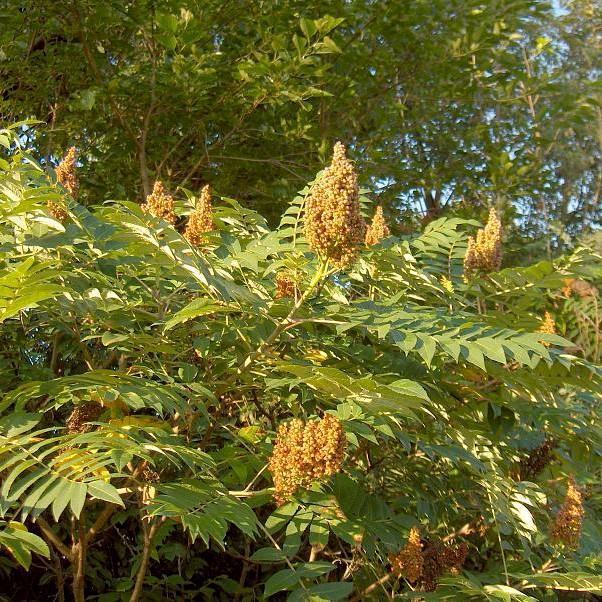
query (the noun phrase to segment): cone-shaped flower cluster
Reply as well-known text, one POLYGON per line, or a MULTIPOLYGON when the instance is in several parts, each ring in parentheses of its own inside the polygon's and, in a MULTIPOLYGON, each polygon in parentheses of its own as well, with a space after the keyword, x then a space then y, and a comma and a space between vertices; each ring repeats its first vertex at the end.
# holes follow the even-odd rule
POLYGON ((295 275, 289 270, 282 270, 276 274, 276 291, 274 297, 275 299, 288 298, 297 298, 299 294, 299 290, 296 281, 295 275))
POLYGON ((520 480, 528 480, 533 478, 540 474, 550 463, 554 457, 554 448, 557 446, 553 439, 546 438, 539 446, 532 450, 528 457, 521 460, 519 467, 520 480))
POLYGON ((366 224, 360 212, 358 178, 352 163, 347 157, 344 145, 338 141, 335 145, 331 165, 325 169, 321 177, 316 183, 307 200, 305 220, 305 234, 312 250, 324 259, 329 259, 336 267, 344 267, 352 263, 358 252, 358 248, 365 238, 366 224))
POLYGON ((57 221, 64 222, 68 218, 68 214, 62 203, 51 200, 47 200, 47 207, 50 213, 57 221))
POLYGON ((145 204, 142 205, 142 210, 156 217, 161 218, 170 223, 174 224, 176 220, 176 216, 174 210, 174 200, 172 196, 167 193, 162 182, 156 181, 154 184, 152 193, 147 198, 145 204))
POLYGON ((275 488, 275 498, 278 504, 282 504, 300 488, 309 488, 312 482, 334 474, 340 471, 346 447, 345 433, 339 420, 331 414, 326 414, 322 420, 311 420, 306 423, 298 418, 279 426, 275 445, 269 464, 269 469, 272 474, 275 488))
POLYGON ((367 229, 365 239, 365 243, 369 246, 374 245, 390 235, 390 231, 384 217, 382 206, 378 205, 376 209, 372 222, 367 229))
MULTIPOLYGON (((539 332, 545 334, 556 334, 556 326, 554 318, 547 310, 544 315, 544 318, 538 331, 539 332)), ((551 344, 542 340, 542 344, 547 347, 551 344)))
POLYGON ((464 261, 464 274, 467 279, 475 273, 482 272, 486 273, 500 270, 502 258, 502 226, 497 214, 493 207, 490 211, 488 221, 485 227, 477 231, 476 239, 469 236, 467 249, 464 261))
POLYGON ((456 574, 464 563, 468 553, 468 546, 463 543, 459 545, 444 544, 440 541, 431 542, 421 540, 420 533, 417 527, 413 527, 410 532, 408 542, 404 548, 396 555, 391 555, 389 559, 391 563, 393 573, 406 579, 417 587, 425 591, 434 591, 437 587, 439 579, 444 572, 448 570, 456 574))
MULTIPOLYGON (((75 147, 71 147, 56 169, 55 173, 58 182, 70 193, 73 198, 76 198, 79 190, 79 183, 76 171, 76 161, 77 155, 75 147)), ((53 200, 48 200, 47 205, 49 211, 54 218, 61 222, 67 220, 68 214, 64 206, 61 202, 57 202, 53 200)))
POLYGON ((579 546, 581 535, 583 519, 585 512, 583 506, 583 495, 577 486, 572 475, 569 479, 566 496, 563 504, 556 516, 552 529, 552 539, 563 543, 570 548, 575 549, 579 546))
POLYGON ((96 402, 90 402, 77 405, 66 420, 67 431, 69 434, 84 433, 93 430, 94 426, 86 423, 95 421, 100 416, 103 411, 102 406, 96 402))
POLYGON ((202 190, 194 211, 190 214, 184 234, 188 241, 194 246, 200 246, 205 242, 206 238, 205 234, 214 229, 212 205, 212 197, 209 185, 205 185, 202 190))
POLYGON ((412 527, 409 534, 408 544, 397 554, 390 556, 390 562, 392 566, 392 571, 397 575, 405 577, 407 580, 413 583, 417 582, 423 574, 424 562, 420 532, 417 527, 412 527))
POLYGON ((71 147, 56 169, 56 174, 57 180, 62 186, 68 190, 72 197, 76 198, 79 190, 79 182, 76 171, 76 166, 77 152, 75 147, 71 147))

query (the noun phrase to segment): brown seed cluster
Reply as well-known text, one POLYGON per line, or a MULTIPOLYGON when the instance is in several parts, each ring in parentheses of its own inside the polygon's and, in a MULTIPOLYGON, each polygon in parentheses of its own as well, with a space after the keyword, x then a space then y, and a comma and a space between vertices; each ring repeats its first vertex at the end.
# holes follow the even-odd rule
POLYGON ((412 527, 409 534, 408 542, 404 548, 395 555, 391 555, 389 559, 392 566, 392 570, 396 575, 405 577, 409 581, 413 583, 417 582, 423 574, 424 562, 420 532, 417 527, 412 527))
POLYGON ((488 273, 500 270, 502 258, 502 227, 501 222, 494 208, 490 210, 488 222, 484 228, 477 231, 476 238, 469 237, 467 250, 464 260, 464 275, 467 278, 478 272, 488 273))
POLYGON ((100 416, 103 411, 102 406, 96 402, 88 402, 77 405, 70 414, 66 421, 67 432, 70 434, 79 434, 88 432, 94 429, 94 425, 87 424, 93 422, 100 416))
POLYGON ((519 476, 520 480, 528 480, 533 478, 540 474, 550 463, 554 457, 554 451, 556 444, 553 439, 547 438, 539 446, 532 450, 528 457, 521 460, 519 467, 519 476))
POLYGON ((79 190, 79 182, 76 171, 76 166, 77 152, 75 147, 71 147, 56 169, 56 173, 57 181, 70 193, 73 198, 76 198, 79 190))
POLYGON ((323 259, 329 259, 336 267, 344 267, 352 263, 357 255, 359 245, 364 242, 366 225, 360 212, 358 178, 353 165, 346 155, 346 149, 342 143, 336 142, 331 164, 324 171, 321 177, 314 186, 307 200, 305 219, 305 233, 311 248, 323 259))
POLYGON ((468 553, 468 546, 464 543, 459 545, 445 544, 439 540, 433 542, 422 540, 418 528, 414 526, 410 531, 408 543, 398 554, 390 556, 390 560, 394 574, 404 577, 418 588, 428 592, 435 591, 442 574, 447 571, 457 574, 465 561, 468 553))
POLYGON ((64 222, 68 218, 68 214, 63 204, 59 202, 52 200, 47 200, 47 207, 50 213, 57 221, 64 222))
POLYGON ((366 232, 365 241, 366 245, 371 246, 376 244, 390 235, 390 230, 385 220, 382 207, 379 205, 376 209, 372 222, 368 227, 366 232))
POLYGON ((563 504, 556 516, 552 529, 552 539, 562 543, 572 549, 578 548, 581 535, 583 519, 585 513, 583 505, 583 495, 577 486, 573 477, 569 477, 566 496, 563 504))
POLYGON ((296 282, 296 276, 291 270, 282 270, 276 274, 276 289, 274 299, 291 298, 295 299, 299 296, 300 292, 296 282))
POLYGON ((572 278, 564 280, 565 284, 563 291, 563 295, 568 298, 572 296, 573 293, 582 298, 595 297, 599 295, 597 288, 592 284, 584 280, 572 278))
MULTIPOLYGON (((77 155, 75 147, 71 147, 56 169, 55 173, 58 182, 70 193, 73 198, 76 198, 79 190, 79 183, 76 171, 76 161, 77 155)), ((68 218, 68 214, 63 203, 52 200, 47 200, 47 207, 52 216, 58 221, 63 222, 68 218)))
POLYGON ((272 474, 275 488, 275 499, 280 506, 300 488, 308 488, 313 482, 334 474, 340 471, 346 447, 345 434, 339 419, 330 414, 325 414, 324 418, 305 422, 299 418, 280 425, 272 455, 269 464, 269 469, 272 474))
MULTIPOLYGON (((544 318, 538 330, 538 332, 545 334, 556 334, 556 326, 554 318, 547 310, 544 315, 544 318)), ((545 341, 541 341, 544 346, 549 347, 551 344, 545 341)))
POLYGON ((212 205, 212 197, 209 185, 205 185, 202 190, 194 211, 190 215, 185 230, 184 235, 189 242, 194 246, 201 246, 206 240, 205 234, 214 229, 212 205))
POLYGON ((174 210, 174 200, 172 196, 166 192, 163 182, 157 181, 154 184, 152 193, 147 198, 145 204, 142 205, 142 210, 156 217, 161 218, 170 223, 174 224, 176 220, 176 216, 174 210))
POLYGON ((147 464, 142 470, 140 474, 141 480, 147 483, 156 483, 160 481, 160 475, 147 464))

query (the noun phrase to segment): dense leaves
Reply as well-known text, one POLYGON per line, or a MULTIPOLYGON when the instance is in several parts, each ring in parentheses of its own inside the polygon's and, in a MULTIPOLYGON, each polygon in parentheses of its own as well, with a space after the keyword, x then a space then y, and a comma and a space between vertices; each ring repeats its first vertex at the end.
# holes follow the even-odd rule
MULTIPOLYGON (((391 595, 430 599, 551 600, 561 591, 600 593, 600 406, 601 384, 598 288, 602 274, 598 255, 585 247, 555 261, 466 277, 462 267, 468 239, 480 224, 474 220, 440 218, 420 231, 361 247, 356 261, 341 271, 312 253, 303 235, 305 188, 286 213, 280 228, 271 231, 262 216, 214 193, 213 228, 194 246, 182 234, 196 201, 194 193, 175 196, 173 225, 129 202, 108 201, 93 210, 75 202, 21 145, 22 124, 1 133, 7 149, 0 165, 0 388, 1 550, 2 595, 28 599, 71 590, 75 600, 244 599, 385 599, 391 595), (311 424, 312 434, 281 442, 294 447, 295 463, 272 462, 277 433, 311 424), (390 558, 399 558, 412 532, 420 573, 391 572, 390 558), (293 296, 277 295, 277 275, 283 268, 295 276, 293 296), (278 497, 270 471, 282 468, 296 485, 278 497), (570 546, 557 533, 559 509, 572 528, 570 546), (556 334, 540 332, 545 310, 556 316, 556 334), (68 218, 59 222, 49 211, 49 201, 64 205, 68 218), (568 485, 573 488, 571 513, 566 510, 568 485)), ((361 205, 366 217, 373 212, 369 192, 362 190, 361 205)))

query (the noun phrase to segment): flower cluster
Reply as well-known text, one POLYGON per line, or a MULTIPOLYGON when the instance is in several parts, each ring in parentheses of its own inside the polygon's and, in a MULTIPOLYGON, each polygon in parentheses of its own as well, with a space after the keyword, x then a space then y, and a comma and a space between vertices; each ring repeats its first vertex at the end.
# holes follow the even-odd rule
POLYGON ((275 299, 288 298, 292 298, 296 299, 299 295, 299 289, 296 282, 295 274, 289 270, 282 270, 276 274, 276 291, 274 297, 275 299))
POLYGON ((79 181, 76 172, 76 166, 77 152, 75 147, 71 147, 56 169, 56 173, 57 181, 70 193, 73 198, 76 198, 79 190, 79 181))
POLYGON ((185 230, 184 235, 189 242, 194 246, 201 246, 206 240, 205 234, 214 229, 212 205, 212 197, 209 185, 205 185, 202 190, 194 211, 190 215, 185 230))
POLYGON ((547 438, 539 446, 533 449, 527 458, 522 459, 519 465, 519 472, 520 480, 528 480, 533 478, 540 474, 551 461, 554 457, 554 449, 557 445, 553 439, 547 438))
POLYGON ((431 542, 422 540, 418 528, 414 526, 410 531, 408 542, 404 548, 398 553, 389 557, 393 573, 398 576, 402 576, 419 588, 427 592, 434 591, 437 587, 439 579, 444 572, 449 570, 453 573, 457 573, 465 562, 468 552, 468 546, 463 543, 459 545, 444 544, 440 541, 431 542))
POLYGON ((502 258, 502 227, 501 222, 497 215, 496 210, 491 208, 486 226, 482 229, 478 229, 476 238, 469 237, 467 250, 464 260, 464 274, 466 278, 481 271, 486 273, 500 270, 502 258))
POLYGON ((571 297, 573 293, 582 298, 594 297, 598 296, 598 290, 594 285, 584 280, 572 278, 564 281, 565 285, 562 292, 566 298, 571 297))
MULTIPOLYGON (((76 197, 79 189, 79 183, 76 171, 76 161, 77 155, 75 147, 71 147, 56 169, 56 176, 57 180, 71 195, 74 199, 76 197)), ((47 207, 52 216, 57 220, 61 222, 66 221, 68 214, 63 203, 52 200, 47 200, 47 207)))
POLYGON ((329 259, 336 267, 344 267, 352 263, 358 252, 358 248, 365 238, 366 224, 360 212, 358 178, 352 163, 347 157, 344 145, 338 141, 335 145, 332 161, 315 184, 307 200, 305 219, 305 233, 311 249, 324 259, 329 259))
POLYGON ((103 411, 102 407, 98 402, 91 402, 83 403, 76 406, 75 407, 67 419, 66 422, 67 431, 69 434, 84 433, 88 432, 94 429, 94 426, 87 423, 94 421, 100 416, 103 411))
POLYGON ((142 210, 156 217, 161 218, 170 223, 174 224, 176 220, 176 216, 174 210, 174 200, 172 196, 167 193, 162 182, 156 181, 154 184, 152 193, 148 195, 145 204, 142 205, 142 210))
POLYGON ((376 244, 389 235, 390 231, 384 217, 382 206, 378 205, 376 209, 372 222, 368 227, 366 231, 365 241, 366 245, 371 246, 376 244))
POLYGON ((409 581, 413 583, 417 582, 423 574, 424 562, 420 532, 417 527, 412 527, 409 534, 408 542, 404 548, 395 555, 391 555, 389 559, 392 566, 392 570, 396 575, 405 577, 409 581))
POLYGON ((274 480, 275 498, 278 504, 282 504, 300 488, 308 488, 312 482, 334 474, 340 471, 346 447, 345 434, 339 419, 330 414, 325 414, 324 418, 305 422, 299 419, 295 419, 280 425, 272 455, 268 464, 274 480))
POLYGON ((47 207, 50 213, 57 221, 64 222, 68 218, 68 214, 63 204, 59 202, 52 200, 47 200, 47 207))
POLYGON ((568 486, 566 496, 563 504, 556 516, 552 529, 552 538, 557 541, 563 543, 570 548, 575 549, 578 547, 581 535, 583 519, 585 512, 583 506, 583 495, 577 486, 573 477, 571 476, 568 482, 568 486))
MULTIPOLYGON (((546 311, 542 322, 538 331, 543 334, 556 334, 556 326, 554 318, 548 311, 546 311)), ((549 347, 550 343, 543 341, 541 341, 544 346, 549 347)))

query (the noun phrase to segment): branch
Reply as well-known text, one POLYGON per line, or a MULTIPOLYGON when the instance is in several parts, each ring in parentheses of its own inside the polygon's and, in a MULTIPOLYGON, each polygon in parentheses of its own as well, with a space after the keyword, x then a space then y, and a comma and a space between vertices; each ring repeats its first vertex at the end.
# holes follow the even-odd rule
POLYGON ((119 506, 114 504, 110 504, 104 508, 88 531, 86 538, 88 543, 93 539, 104 526, 107 522, 111 516, 116 510, 119 506))
POLYGON ((42 517, 38 517, 36 522, 45 538, 55 546, 55 547, 60 553, 71 561, 73 557, 71 551, 67 545, 61 541, 57 534, 53 531, 48 523, 42 517))
POLYGON ((365 600, 368 595, 374 590, 388 582, 392 577, 392 573, 388 573, 376 581, 371 584, 367 587, 361 592, 357 595, 351 599, 351 602, 360 602, 361 600, 365 600))
POLYGON ((130 598, 130 602, 138 602, 142 593, 145 578, 148 568, 150 558, 152 542, 160 525, 166 520, 166 517, 162 517, 161 519, 151 525, 149 529, 144 531, 144 543, 141 562, 136 577, 136 581, 134 589, 130 598))

